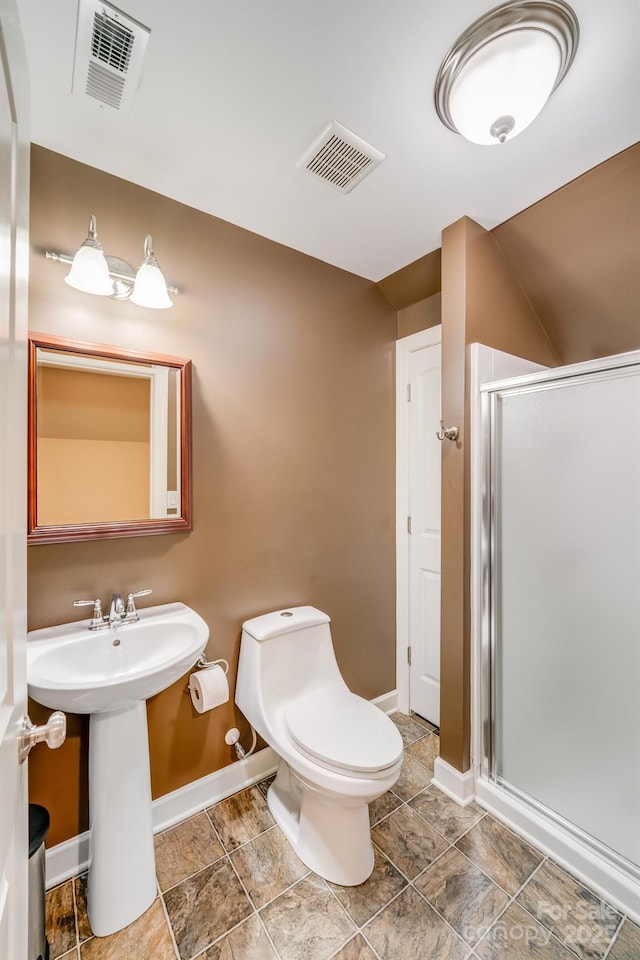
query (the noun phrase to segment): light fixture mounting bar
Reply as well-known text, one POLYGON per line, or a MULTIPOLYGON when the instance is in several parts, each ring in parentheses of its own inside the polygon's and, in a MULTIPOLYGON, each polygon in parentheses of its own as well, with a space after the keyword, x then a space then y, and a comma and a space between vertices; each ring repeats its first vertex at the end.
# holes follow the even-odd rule
MULTIPOLYGON (((133 284, 135 277, 135 271, 129 264, 117 257, 106 256, 107 263, 109 268, 109 276, 115 280, 120 280, 133 284)), ((47 261, 62 263, 69 265, 73 263, 73 256, 66 254, 53 252, 47 250, 44 254, 47 261)), ((167 292, 174 294, 178 294, 179 290, 176 286, 167 285, 167 292)))

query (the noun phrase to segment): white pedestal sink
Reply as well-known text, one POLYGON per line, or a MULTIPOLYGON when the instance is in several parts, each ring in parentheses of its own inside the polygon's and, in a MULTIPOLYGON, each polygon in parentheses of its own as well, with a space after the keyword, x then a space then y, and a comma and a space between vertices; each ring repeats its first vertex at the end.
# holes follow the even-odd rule
POLYGON ((156 894, 147 726, 145 700, 169 686, 193 666, 205 648, 210 631, 201 617, 181 602, 141 609, 139 622, 96 631, 88 631, 88 620, 29 632, 27 650, 27 677, 30 696, 44 706, 74 713, 90 714, 89 759, 90 854, 87 901, 90 924, 95 935, 104 937, 130 924, 150 906, 156 894))

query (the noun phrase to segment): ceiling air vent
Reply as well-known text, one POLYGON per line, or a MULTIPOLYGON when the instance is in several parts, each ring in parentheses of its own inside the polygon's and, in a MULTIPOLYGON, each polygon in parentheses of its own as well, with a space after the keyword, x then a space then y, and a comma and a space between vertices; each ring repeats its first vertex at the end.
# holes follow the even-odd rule
POLYGON ((76 95, 84 97, 88 96, 121 112, 129 112, 141 78, 143 62, 150 33, 149 29, 111 5, 97 0, 80 0, 78 15, 74 72, 72 92, 76 95))
POLYGON ((385 155, 351 131, 336 121, 333 120, 298 162, 298 166, 304 167, 310 172, 343 193, 348 193, 378 165, 385 159, 385 155))

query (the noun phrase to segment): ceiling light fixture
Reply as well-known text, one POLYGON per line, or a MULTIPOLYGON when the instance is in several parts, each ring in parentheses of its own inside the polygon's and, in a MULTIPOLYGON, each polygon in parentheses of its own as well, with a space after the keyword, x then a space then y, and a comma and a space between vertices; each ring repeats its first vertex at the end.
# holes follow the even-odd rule
POLYGON ((98 240, 95 215, 91 215, 87 237, 74 256, 46 251, 46 259, 72 265, 65 279, 66 283, 79 291, 120 300, 130 299, 135 305, 157 309, 170 308, 173 304, 168 294, 178 292, 177 288, 167 285, 153 252, 152 238, 148 234, 145 240, 143 263, 137 272, 125 261, 115 256, 105 256, 102 246, 98 240))
POLYGON ((472 142, 483 145, 502 143, 518 135, 533 121, 567 73, 576 53, 579 37, 579 24, 573 9, 563 0, 522 0, 498 6, 474 22, 455 42, 443 60, 437 75, 434 94, 437 114, 447 127, 472 142))

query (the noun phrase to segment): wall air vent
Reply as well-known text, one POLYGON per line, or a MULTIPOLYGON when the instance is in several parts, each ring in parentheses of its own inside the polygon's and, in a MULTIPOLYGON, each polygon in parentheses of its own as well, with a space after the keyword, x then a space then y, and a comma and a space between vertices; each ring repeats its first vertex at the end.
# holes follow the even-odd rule
POLYGON ((304 168, 342 193, 348 193, 378 165, 385 159, 385 155, 351 131, 336 121, 331 121, 321 135, 304 154, 297 165, 304 168))
POLYGON ((96 0, 79 0, 74 71, 72 92, 77 96, 90 97, 121 112, 129 113, 141 78, 142 68, 150 32, 148 28, 134 20, 112 5, 96 0))

